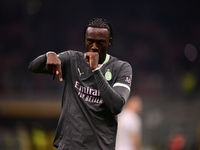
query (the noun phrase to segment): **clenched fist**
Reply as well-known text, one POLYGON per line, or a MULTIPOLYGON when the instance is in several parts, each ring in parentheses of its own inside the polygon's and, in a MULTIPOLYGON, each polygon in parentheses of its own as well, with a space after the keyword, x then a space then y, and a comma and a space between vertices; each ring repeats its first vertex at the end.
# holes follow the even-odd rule
POLYGON ((86 61, 89 62, 91 69, 94 70, 98 67, 99 57, 99 53, 97 52, 87 52, 86 55, 86 61))

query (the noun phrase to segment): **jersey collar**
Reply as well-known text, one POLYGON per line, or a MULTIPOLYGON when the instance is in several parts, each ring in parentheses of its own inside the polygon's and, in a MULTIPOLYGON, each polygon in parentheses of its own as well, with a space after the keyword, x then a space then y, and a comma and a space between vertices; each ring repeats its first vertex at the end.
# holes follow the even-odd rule
POLYGON ((110 57, 110 55, 108 54, 106 54, 106 57, 104 61, 99 67, 100 68, 109 61, 110 57))

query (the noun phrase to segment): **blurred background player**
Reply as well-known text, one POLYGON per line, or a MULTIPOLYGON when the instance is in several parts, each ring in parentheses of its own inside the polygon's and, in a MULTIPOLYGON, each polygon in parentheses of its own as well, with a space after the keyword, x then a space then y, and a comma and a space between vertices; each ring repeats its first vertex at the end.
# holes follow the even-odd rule
POLYGON ((118 128, 116 146, 116 150, 140 150, 142 149, 141 142, 141 135, 142 121, 140 116, 139 115, 139 114, 142 110, 142 101, 141 97, 137 96, 133 96, 129 98, 123 110, 118 116, 118 128))

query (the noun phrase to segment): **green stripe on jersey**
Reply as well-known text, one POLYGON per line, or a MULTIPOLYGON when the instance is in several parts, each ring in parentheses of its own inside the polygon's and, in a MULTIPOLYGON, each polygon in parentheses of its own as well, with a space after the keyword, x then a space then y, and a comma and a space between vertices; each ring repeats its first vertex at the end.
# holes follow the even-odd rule
POLYGON ((110 57, 110 55, 108 54, 106 54, 106 57, 104 61, 100 66, 99 68, 100 68, 109 61, 110 57))
POLYGON ((118 86, 124 87, 128 89, 130 92, 130 87, 128 85, 121 83, 115 83, 113 86, 113 87, 118 86))

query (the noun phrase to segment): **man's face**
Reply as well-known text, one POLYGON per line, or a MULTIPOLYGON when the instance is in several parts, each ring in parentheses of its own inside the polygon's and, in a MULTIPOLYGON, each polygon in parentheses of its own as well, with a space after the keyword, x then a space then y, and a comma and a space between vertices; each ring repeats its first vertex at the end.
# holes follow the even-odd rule
POLYGON ((103 63, 103 62, 105 59, 107 51, 108 46, 111 44, 112 40, 110 37, 110 34, 107 28, 100 28, 88 27, 86 31, 85 39, 85 43, 87 51, 90 52, 98 52, 99 54, 99 63, 103 63))

